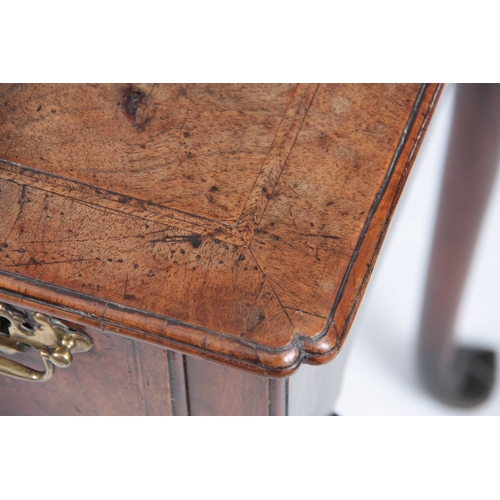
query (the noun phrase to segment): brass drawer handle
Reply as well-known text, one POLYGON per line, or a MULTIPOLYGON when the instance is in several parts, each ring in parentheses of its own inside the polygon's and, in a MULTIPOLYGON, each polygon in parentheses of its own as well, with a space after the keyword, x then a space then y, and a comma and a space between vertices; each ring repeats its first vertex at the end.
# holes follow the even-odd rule
POLYGON ((71 364, 74 353, 85 352, 91 349, 93 344, 90 338, 84 334, 73 331, 58 320, 37 312, 31 315, 34 324, 33 328, 28 322, 28 319, 11 309, 6 305, 0 303, 0 316, 8 321, 9 325, 4 327, 0 333, 0 351, 9 355, 24 352, 31 347, 39 351, 45 366, 45 372, 40 372, 8 359, 0 357, 0 374, 19 379, 38 382, 50 380, 54 371, 54 366, 65 368, 71 364))

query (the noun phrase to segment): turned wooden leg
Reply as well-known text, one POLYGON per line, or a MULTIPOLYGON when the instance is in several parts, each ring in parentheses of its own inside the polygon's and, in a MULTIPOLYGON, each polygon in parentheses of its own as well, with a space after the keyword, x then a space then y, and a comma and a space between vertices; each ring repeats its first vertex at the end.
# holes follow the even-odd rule
POLYGON ((466 407, 476 405, 488 397, 494 380, 495 362, 494 353, 483 349, 459 347, 454 341, 453 332, 457 312, 480 226, 494 180, 500 152, 500 84, 460 84, 457 89, 452 130, 449 144, 427 281, 419 338, 419 365, 421 378, 426 387, 439 399, 449 404, 466 407))

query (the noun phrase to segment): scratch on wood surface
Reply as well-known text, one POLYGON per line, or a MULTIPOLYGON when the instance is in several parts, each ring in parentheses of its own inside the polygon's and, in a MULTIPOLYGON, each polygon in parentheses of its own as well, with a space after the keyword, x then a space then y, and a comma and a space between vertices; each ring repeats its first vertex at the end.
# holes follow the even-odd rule
POLYGON ((26 186, 22 185, 21 195, 19 201, 18 200, 19 207, 19 211, 12 225, 6 238, 5 239, 4 243, 7 243, 13 230, 15 227, 21 215, 24 208, 25 198, 26 186))
MULTIPOLYGON (((188 108, 186 114, 186 116, 181 126, 179 134, 179 139, 183 138, 182 137, 182 132, 184 128, 184 127, 188 120, 190 116, 191 110, 191 102, 192 101, 188 100, 188 108)), ((175 174, 175 171, 174 172, 175 174)))
POLYGON ((72 263, 88 261, 94 261, 97 259, 93 258, 72 259, 57 261, 48 261, 50 262, 42 261, 37 261, 32 258, 29 263, 19 263, 15 264, 5 265, 5 267, 21 267, 35 265, 46 265, 44 266, 55 264, 59 264, 72 263))

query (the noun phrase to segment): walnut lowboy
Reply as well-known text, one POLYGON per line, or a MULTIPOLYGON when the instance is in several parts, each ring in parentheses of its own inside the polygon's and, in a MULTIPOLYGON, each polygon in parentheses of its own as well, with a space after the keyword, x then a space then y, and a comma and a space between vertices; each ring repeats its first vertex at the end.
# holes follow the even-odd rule
POLYGON ((0 85, 0 300, 18 312, 3 313, 0 372, 33 380, 47 380, 56 366, 68 364, 73 353, 90 348, 90 340, 65 328, 59 320, 91 337, 94 347, 85 357, 43 386, 0 376, 0 414, 45 415, 237 415, 329 414, 333 405, 344 344, 372 272, 391 219, 441 91, 438 84, 209 84, 13 85, 0 85), (41 374, 24 367, 39 362, 39 351, 46 368, 41 374))
POLYGON ((42 382, 48 380, 53 376, 54 366, 64 368, 71 365, 74 353, 85 352, 91 349, 93 344, 88 336, 68 329, 62 322, 40 313, 34 313, 32 317, 33 327, 28 324, 29 319, 24 317, 3 304, 0 304, 0 316, 10 323, 6 328, 8 334, 3 333, 0 337, 0 351, 8 355, 23 353, 31 347, 39 351, 45 367, 45 372, 40 372, 8 359, 0 357, 0 373, 11 377, 29 381, 42 382))

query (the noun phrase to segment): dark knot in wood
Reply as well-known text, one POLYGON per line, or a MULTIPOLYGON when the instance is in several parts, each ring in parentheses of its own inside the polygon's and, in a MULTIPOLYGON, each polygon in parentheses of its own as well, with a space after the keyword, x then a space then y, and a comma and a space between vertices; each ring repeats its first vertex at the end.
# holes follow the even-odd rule
POLYGON ((138 120, 138 113, 146 109, 147 103, 147 97, 145 93, 139 89, 130 87, 125 93, 122 99, 122 109, 124 114, 133 126, 136 127, 138 120))

